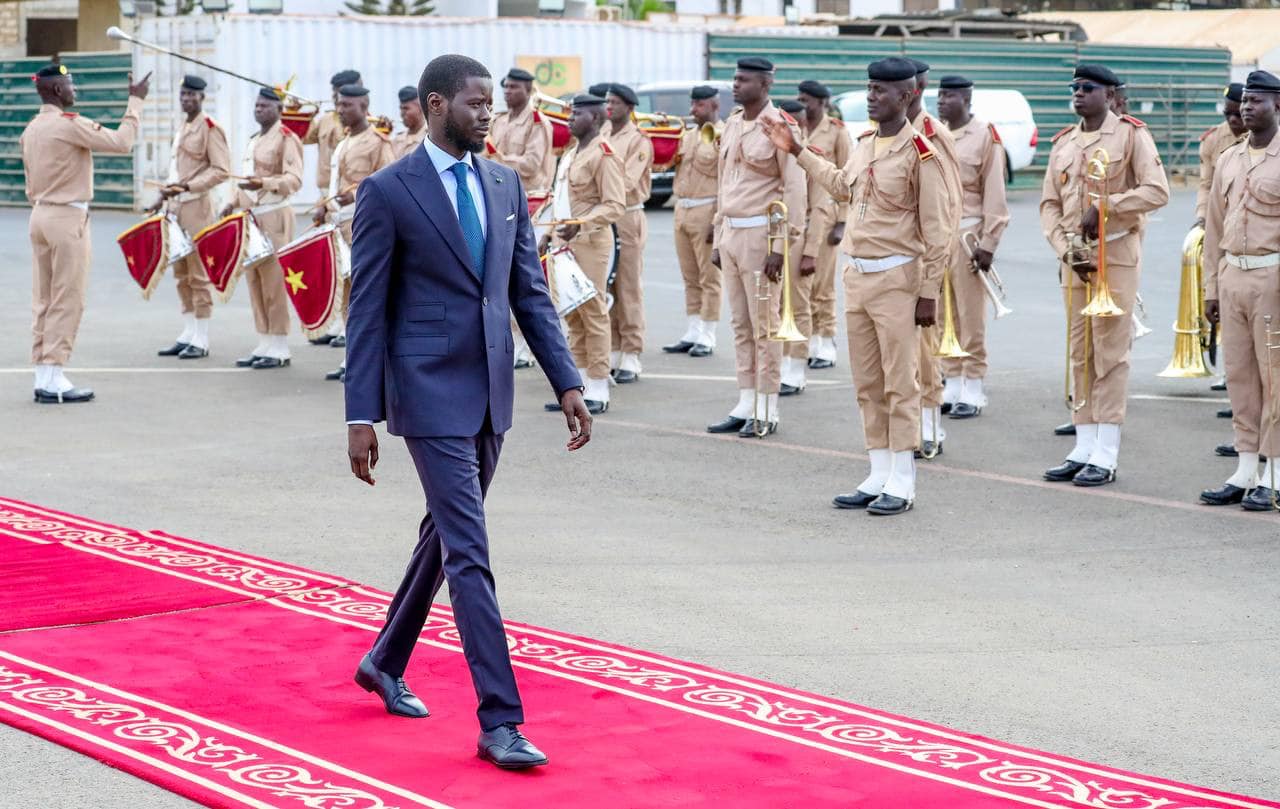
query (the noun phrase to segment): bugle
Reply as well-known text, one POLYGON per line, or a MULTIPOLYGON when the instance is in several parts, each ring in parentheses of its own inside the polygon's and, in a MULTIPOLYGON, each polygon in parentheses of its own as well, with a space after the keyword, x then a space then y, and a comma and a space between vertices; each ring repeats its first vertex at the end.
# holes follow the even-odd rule
POLYGON ((985 293, 992 305, 994 319, 1000 319, 1013 311, 1006 305, 1007 296, 1002 280, 994 266, 989 267, 986 271, 979 268, 974 260, 978 246, 978 235, 972 231, 966 231, 962 236, 962 243, 973 262, 973 270, 978 276, 982 283, 985 293))
POLYGON ((1204 228, 1197 226, 1189 230, 1182 247, 1180 291, 1177 318, 1173 326, 1175 343, 1172 357, 1167 367, 1157 375, 1166 378, 1201 378, 1211 376, 1206 364, 1205 355, 1210 349, 1213 336, 1205 315, 1202 282, 1204 228))
MULTIPOLYGON (((781 319, 776 330, 770 327, 773 319, 778 313, 772 304, 771 282, 762 267, 755 271, 757 338, 778 342, 800 342, 808 340, 799 330, 796 324, 790 293, 790 228, 788 207, 783 200, 775 200, 766 207, 767 226, 766 255, 777 253, 782 256, 782 275, 779 282, 782 286, 781 319)), ((767 396, 757 393, 752 415, 756 435, 761 438, 768 434, 771 421, 767 396)), ((755 388, 758 393, 763 385, 760 376, 762 370, 758 366, 755 388)))

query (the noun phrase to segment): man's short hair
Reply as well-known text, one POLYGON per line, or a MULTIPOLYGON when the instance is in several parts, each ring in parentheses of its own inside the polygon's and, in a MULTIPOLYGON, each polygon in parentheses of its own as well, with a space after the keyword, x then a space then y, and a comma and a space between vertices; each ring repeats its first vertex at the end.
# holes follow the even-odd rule
POLYGON ((469 57, 459 54, 445 54, 434 59, 425 67, 418 84, 418 97, 424 111, 427 107, 427 98, 430 93, 437 93, 450 101, 464 87, 468 79, 475 77, 491 78, 491 74, 483 64, 469 57))

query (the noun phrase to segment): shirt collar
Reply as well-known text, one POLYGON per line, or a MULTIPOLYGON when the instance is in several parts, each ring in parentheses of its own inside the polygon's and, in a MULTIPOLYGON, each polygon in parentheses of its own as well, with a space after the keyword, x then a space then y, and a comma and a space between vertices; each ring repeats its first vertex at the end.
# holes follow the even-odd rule
POLYGON ((441 175, 450 171, 453 165, 460 162, 466 164, 470 170, 474 170, 471 152, 465 152, 461 161, 455 158, 433 143, 429 136, 423 139, 423 147, 426 151, 437 173, 441 175))

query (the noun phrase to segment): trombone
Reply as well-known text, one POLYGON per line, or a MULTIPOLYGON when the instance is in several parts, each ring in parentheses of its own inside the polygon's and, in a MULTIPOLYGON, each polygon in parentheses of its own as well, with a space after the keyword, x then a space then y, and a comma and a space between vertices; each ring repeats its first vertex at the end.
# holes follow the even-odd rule
POLYGON ((1087 305, 1081 310, 1081 314, 1087 317, 1110 317, 1126 314, 1114 301, 1108 281, 1106 255, 1107 183, 1107 172, 1109 164, 1109 154, 1100 146, 1092 154, 1088 162, 1086 177, 1088 182, 1095 187, 1088 192, 1089 197, 1093 199, 1098 210, 1097 243, 1096 242, 1098 280, 1096 292, 1087 305))
MULTIPOLYGON (((999 319, 1014 311, 1006 305, 1007 296, 1001 277, 993 266, 986 270, 981 270, 975 262, 972 269, 978 276, 982 283, 985 293, 992 305, 994 319, 999 319)), ((972 261, 979 246, 979 240, 977 234, 971 230, 962 234, 962 242, 972 261)))
MULTIPOLYGON (((808 339, 801 333, 796 324, 791 297, 790 284, 791 274, 790 257, 789 210, 785 202, 780 199, 770 202, 766 209, 767 225, 766 254, 781 253, 783 267, 780 282, 782 286, 781 319, 776 329, 771 328, 772 319, 779 313, 772 305, 771 283, 762 267, 755 271, 756 293, 756 337, 775 342, 803 342, 808 339)), ((765 404, 761 406, 762 397, 759 393, 761 368, 757 365, 756 388, 757 392, 753 412, 755 435, 762 438, 768 433, 770 416, 767 396, 763 397, 765 404)))

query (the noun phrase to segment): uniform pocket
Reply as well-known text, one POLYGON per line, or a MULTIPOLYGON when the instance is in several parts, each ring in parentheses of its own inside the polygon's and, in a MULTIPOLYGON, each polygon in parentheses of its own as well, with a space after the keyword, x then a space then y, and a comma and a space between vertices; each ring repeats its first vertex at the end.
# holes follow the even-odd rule
POLYGON ((1245 190, 1245 207, 1250 211, 1258 215, 1271 217, 1280 216, 1280 181, 1272 179, 1250 179, 1245 190))

